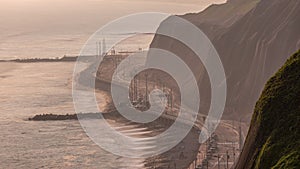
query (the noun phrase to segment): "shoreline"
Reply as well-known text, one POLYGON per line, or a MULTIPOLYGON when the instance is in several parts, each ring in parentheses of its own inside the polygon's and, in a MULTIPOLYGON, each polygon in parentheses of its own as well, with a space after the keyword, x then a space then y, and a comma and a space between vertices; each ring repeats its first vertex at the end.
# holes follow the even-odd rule
MULTIPOLYGON (((235 156, 234 162, 238 159, 239 155, 239 151, 237 143, 238 139, 238 122, 234 120, 235 125, 230 123, 234 121, 223 120, 222 120, 219 125, 215 132, 213 139, 208 140, 206 143, 202 144, 198 143, 199 135, 198 131, 201 129, 201 126, 194 126, 191 130, 188 136, 179 144, 172 149, 167 152, 160 155, 156 157, 149 158, 145 160, 145 167, 148 168, 156 167, 159 168, 167 168, 174 169, 174 160, 176 164, 177 162, 176 168, 182 167, 183 169, 187 169, 192 168, 199 165, 206 166, 207 160, 208 158, 209 166, 216 169, 217 165, 217 158, 214 156, 218 156, 219 153, 224 159, 224 153, 226 153, 226 150, 229 151, 230 157, 235 156), (184 154, 189 154, 188 159, 183 159, 186 160, 184 166, 182 166, 184 164, 178 164, 179 163, 183 163, 183 161, 180 161, 180 151, 182 146, 188 146, 192 147, 192 143, 194 147, 185 152, 184 154), (231 144, 227 146, 227 142, 234 143, 235 141, 234 148, 234 152, 233 154, 231 144), (209 149, 206 148, 209 143, 209 149)), ((107 106, 107 112, 113 112, 117 116, 113 117, 116 119, 121 116, 115 110, 112 104, 111 99, 109 95, 110 90, 103 91, 101 87, 105 86, 107 89, 109 82, 97 79, 97 90, 101 90, 101 91, 106 93, 105 96, 109 100, 107 106)), ((242 134, 246 133, 245 126, 242 126, 242 134)), ((142 126, 152 129, 151 126, 142 126)), ((230 167, 233 162, 231 161, 229 163, 230 167)), ((167 128, 168 124, 163 127, 167 128)), ((243 134, 241 137, 245 137, 243 134)), ((159 123, 163 126, 164 124, 159 123)), ((232 158, 229 160, 234 160, 232 158)), ((244 125, 243 123, 240 124, 244 125)))
MULTIPOLYGON (((205 149, 201 148, 201 146, 205 148, 205 144, 199 145, 198 140, 199 133, 195 132, 193 128, 192 133, 184 139, 183 143, 169 151, 161 155, 145 159, 142 159, 144 168, 150 168, 154 166, 158 168, 168 168, 170 163, 170 168, 174 167, 174 160, 177 163, 181 163, 176 166, 178 168, 182 164, 184 169, 194 166, 193 161, 198 157, 198 165, 200 161, 204 159, 205 149), (191 154, 186 159, 180 160, 180 151, 182 146, 189 146, 193 148, 183 154, 191 154), (201 151, 197 156, 197 150, 201 151)), ((165 129, 169 125, 163 126, 158 126, 156 127, 144 125, 145 126, 137 125, 130 125, 127 120, 122 119, 121 115, 116 112, 112 104, 111 97, 109 96, 110 90, 110 83, 104 79, 98 79, 97 77, 96 84, 96 95, 101 95, 100 100, 101 98, 101 103, 100 110, 104 112, 104 115, 109 122, 117 127, 124 128, 120 130, 125 130, 127 124, 130 130, 136 132, 132 136, 140 137, 144 137, 156 135, 165 129), (147 128, 146 132, 140 132, 142 128, 147 128)), ((224 125, 221 125, 221 132, 217 133, 222 139, 217 141, 219 146, 221 145, 221 154, 225 155, 223 150, 228 149, 220 144, 219 141, 224 142, 231 140, 228 136, 233 136, 233 134, 228 135, 225 129, 224 130, 224 125)), ((84 78, 82 77, 80 85, 87 87, 84 78)), ((210 161, 210 165, 215 167, 216 160, 215 158, 210 161)), ((231 124, 231 121, 223 121, 223 124, 228 123, 226 124, 231 124)), ((246 134, 246 131, 243 131, 243 134, 246 134)), ((235 121, 236 125, 238 123, 235 121)), ((237 131, 237 128, 234 129, 237 131)), ((237 152, 236 157, 238 156, 237 152)), ((88 71, 85 73, 89 73, 88 71)), ((227 127, 228 129, 231 127, 227 127)), ((96 99, 99 100, 99 98, 96 99)))
MULTIPOLYGON (((198 130, 192 128, 188 135, 177 145, 170 150, 164 153, 154 157, 144 159, 144 168, 157 168, 176 169, 174 168, 181 169, 187 169, 197 156, 198 151, 200 147, 198 140, 198 130)), ((136 125, 135 129, 141 128, 145 128, 151 132, 144 134, 137 135, 139 137, 148 137, 154 136, 164 131, 173 124, 172 120, 165 117, 161 117, 153 122, 146 124, 140 124, 134 123, 129 121, 117 112, 113 104, 112 99, 110 95, 110 87, 111 83, 107 81, 96 78, 95 83, 95 89, 100 92, 102 97, 105 97, 106 104, 103 111, 103 117, 107 120, 112 120, 114 124, 119 124, 120 126, 124 125, 136 125)), ((90 76, 89 72, 90 72, 88 68, 82 72, 79 78, 79 84, 90 88, 86 82, 85 76, 90 76)))
MULTIPOLYGON (((108 82, 101 81, 100 82, 98 78, 96 85, 96 95, 100 96, 102 100, 100 108, 103 115, 108 122, 118 130, 121 132, 129 132, 130 136, 135 137, 152 137, 157 135, 169 127, 168 126, 172 124, 172 121, 161 118, 157 121, 150 124, 136 124, 129 121, 115 111, 111 98, 110 94, 110 87, 108 82), (160 121, 164 121, 163 123, 160 121)), ((196 130, 192 129, 185 139, 179 144, 167 152, 157 156, 145 159, 141 159, 143 168, 147 169, 153 168, 154 165, 157 168, 168 168, 169 164, 172 169, 174 168, 173 160, 174 162, 175 160, 177 168, 187 168, 196 156, 195 152, 191 152, 191 150, 197 150, 199 146, 197 137, 198 137, 196 130), (180 155, 182 151, 185 158, 181 159, 180 155), (184 149, 181 147, 185 147, 184 149)), ((70 120, 68 119, 64 119, 64 115, 58 114, 59 115, 52 114, 51 117, 55 120, 70 120)), ((87 82, 86 84, 83 78, 81 78, 79 84, 85 87, 89 87, 87 82)), ((72 113, 65 116, 69 116, 74 119, 72 113)), ((85 76, 83 75, 80 76, 83 77, 85 76)), ((96 99, 99 100, 99 98, 96 99)))
MULTIPOLYGON (((9 62, 22 63, 28 63, 45 62, 76 62, 79 57, 80 56, 70 56, 64 55, 63 57, 47 58, 26 58, 22 59, 18 58, 16 59, 0 60, 0 62, 4 62, 5 63, 9 62)), ((95 59, 93 58, 98 57, 100 56, 90 55, 88 56, 83 56, 87 59, 95 59)))
MULTIPOLYGON (((200 147, 198 140, 198 132, 193 127, 190 132, 180 143, 170 150, 164 153, 157 156, 145 159, 144 164, 144 168, 159 168, 174 169, 174 162, 177 169, 184 169, 188 168, 195 158, 196 158, 198 150, 200 147), (182 151, 183 153, 183 159, 180 158, 182 151)), ((134 129, 142 128, 146 128, 151 131, 150 133, 138 135, 138 137, 151 137, 159 134, 167 129, 173 122, 173 121, 169 119, 165 119, 161 117, 153 122, 146 124, 140 124, 134 123, 129 121, 117 112, 112 104, 111 98, 109 95, 110 91, 102 90, 104 85, 104 89, 107 89, 108 82, 102 82, 98 81, 96 87, 98 91, 104 92, 107 102, 108 101, 104 111, 103 115, 106 119, 113 120, 115 124, 127 124, 138 125, 134 129), (162 123, 163 120, 166 123, 162 123)))
MULTIPOLYGON (((204 144, 200 145, 198 142, 199 133, 196 132, 195 129, 192 129, 191 134, 184 139, 179 145, 167 152, 158 156, 150 158, 144 159, 144 168, 149 168, 153 167, 162 168, 170 168, 174 168, 174 161, 179 164, 176 165, 177 169, 182 165, 184 169, 193 166, 193 163, 196 158, 197 157, 201 156, 201 159, 203 159, 202 156, 204 153, 203 149, 200 148, 206 145, 204 144), (189 150, 184 152, 184 154, 189 154, 189 156, 182 160, 180 158, 181 148, 182 146, 186 147, 187 146, 194 147, 189 150), (198 155, 197 150, 202 150, 198 155)), ((129 127, 135 126, 131 129, 147 128, 147 131, 144 133, 133 134, 138 137, 144 137, 156 135, 168 127, 168 125, 162 126, 157 125, 156 127, 152 125, 129 125, 133 123, 128 123, 128 121, 124 120, 120 114, 115 111, 110 95, 109 96, 110 90, 110 85, 109 81, 97 78, 96 83, 96 92, 101 94, 101 98, 105 101, 100 103, 103 108, 104 116, 112 123, 110 124, 118 125, 122 128, 128 124, 129 127)), ((80 79, 80 85, 86 86, 89 83, 85 83, 85 78, 80 79)), ((89 74, 89 71, 85 72, 89 74)), ((226 122, 229 123, 231 122, 226 122)))

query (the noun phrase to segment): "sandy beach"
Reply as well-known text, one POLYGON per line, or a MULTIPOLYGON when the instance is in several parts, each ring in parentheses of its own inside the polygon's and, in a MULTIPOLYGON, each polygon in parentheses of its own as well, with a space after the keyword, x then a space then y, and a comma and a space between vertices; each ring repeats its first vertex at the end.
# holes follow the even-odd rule
MULTIPOLYGON (((113 128, 122 133, 124 133, 130 130, 136 131, 136 134, 132 134, 129 136, 136 137, 152 137, 157 135, 161 133, 170 127, 173 123, 173 121, 164 117, 160 117, 152 122, 144 124, 140 123, 135 123, 128 120, 121 115, 116 110, 112 101, 110 90, 111 86, 110 82, 111 74, 113 71, 113 67, 107 68, 111 64, 110 62, 105 64, 101 64, 104 68, 109 69, 104 72, 108 72, 104 76, 107 78, 96 78, 95 85, 96 93, 101 93, 101 95, 96 94, 96 98, 102 98, 102 108, 104 117, 109 123, 113 128)), ((176 146, 170 150, 160 155, 149 158, 144 160, 144 168, 181 169, 187 169, 197 156, 198 150, 200 145, 198 141, 199 133, 196 129, 192 129, 186 137, 176 146)), ((88 83, 87 77, 91 76, 89 69, 85 69, 80 75, 79 79, 79 83, 85 86, 90 87, 88 83)))
MULTIPOLYGON (((144 164, 144 168, 150 169, 154 168, 159 169, 185 169, 189 167, 189 166, 197 156, 198 150, 200 146, 198 139, 199 133, 193 128, 188 135, 176 146, 170 150, 160 155, 146 159, 145 158, 144 164)), ((120 128, 119 132, 127 131, 131 129, 138 131, 133 137, 151 137, 159 134, 167 129, 170 125, 170 123, 161 123, 161 119, 158 119, 153 122, 145 124, 140 124, 132 122, 126 119, 116 111, 112 103, 110 95, 110 90, 107 90, 107 83, 102 81, 98 80, 96 84, 97 90, 101 91, 101 98, 103 95, 106 101, 106 105, 104 109, 104 116, 106 120, 110 123, 112 127, 120 128), (125 126, 128 126, 125 131, 124 128, 125 126)))

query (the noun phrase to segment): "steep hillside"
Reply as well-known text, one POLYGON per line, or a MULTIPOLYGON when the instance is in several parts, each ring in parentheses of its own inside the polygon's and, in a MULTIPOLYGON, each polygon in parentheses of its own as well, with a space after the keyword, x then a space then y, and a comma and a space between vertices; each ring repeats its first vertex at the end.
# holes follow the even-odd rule
MULTIPOLYGON (((199 13, 190 13, 180 16, 181 17, 191 22, 198 27, 211 39, 215 37, 220 34, 234 23, 241 18, 252 9, 253 9, 260 0, 229 0, 223 4, 214 4, 210 6, 203 11, 199 13)), ((164 42, 169 40, 161 36, 155 36, 151 46, 157 46, 164 47, 165 43, 164 42)), ((161 26, 165 26, 163 22, 161 26)))
POLYGON ((202 12, 198 13, 190 13, 183 16, 182 17, 188 20, 194 24, 199 27, 211 38, 212 38, 221 33, 224 29, 229 27, 242 17, 252 9, 253 9, 260 0, 229 0, 224 4, 216 4, 212 5, 206 9, 202 12))
MULTIPOLYGON (((300 48, 300 0, 264 0, 256 1, 232 0, 222 5, 215 5, 198 14, 191 14, 183 16, 195 24, 206 33, 216 48, 220 56, 224 66, 228 85, 227 102, 225 110, 224 118, 250 119, 253 108, 267 80, 284 62, 294 51, 300 48)), ((156 36, 152 42, 151 47, 156 48, 161 48, 173 52, 184 60, 191 68, 197 78, 201 94, 201 111, 207 112, 210 102, 210 85, 207 74, 201 62, 197 61, 197 57, 185 46, 174 40, 163 36, 156 36)), ((163 22, 159 29, 168 26, 163 22)))
POLYGON ((268 81, 262 94, 255 107, 254 113, 252 118, 251 125, 245 144, 244 148, 237 165, 236 169, 267 169, 271 168, 278 169, 282 168, 295 169, 300 168, 300 130, 299 126, 300 122, 300 50, 295 54, 294 54, 276 74, 268 81))
POLYGON ((232 26, 222 35, 213 40, 214 43, 220 55, 225 68, 226 73, 229 86, 228 91, 228 106, 234 106, 236 113, 251 112, 257 99, 267 80, 285 61, 293 52, 299 49, 300 45, 300 14, 299 10, 300 6, 300 1, 296 0, 276 0, 270 1, 266 0, 262 0, 256 7, 232 26))

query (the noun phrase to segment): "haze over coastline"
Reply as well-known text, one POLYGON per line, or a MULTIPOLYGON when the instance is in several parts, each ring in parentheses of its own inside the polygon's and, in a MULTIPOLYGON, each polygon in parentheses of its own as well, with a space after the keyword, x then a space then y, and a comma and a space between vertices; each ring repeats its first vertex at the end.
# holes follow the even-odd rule
POLYGON ((0 0, 0 163, 0 168, 59 168, 142 169, 220 169, 225 168, 246 169, 263 168, 289 169, 300 168, 300 134, 298 124, 300 124, 300 21, 300 0, 117 0, 0 0), (179 18, 185 19, 193 24, 192 28, 179 18), (163 13, 163 17, 155 18, 163 13), (119 23, 111 25, 111 21, 119 23), (202 32, 195 31, 198 27, 202 32), (96 62, 100 57, 101 63, 96 62))
POLYGON ((198 12, 204 9, 211 4, 224 3, 226 0, 193 0, 189 1, 179 0, 174 1, 168 0, 164 0, 160 1, 156 0, 152 1, 140 0, 91 0, 87 1, 81 0, 74 1, 68 0, 64 1, 54 0, 45 0, 41 1, 35 0, 0 0, 1 5, 0 8, 0 59, 44 57, 60 57, 64 55, 74 55, 78 54, 81 48, 90 35, 102 26, 108 22, 119 17, 130 14, 140 12, 163 12, 173 14, 181 14, 193 12, 198 12))
MULTIPOLYGON (((103 150, 88 137, 77 121, 52 121, 34 122, 26 120, 37 114, 74 114, 72 95, 72 77, 75 62, 46 62, 28 63, 0 62, 0 124, 1 128, 0 135, 0 168, 100 168, 107 169, 120 168, 124 169, 141 168, 149 168, 156 164, 156 159, 130 159, 117 156, 103 150)), ((61 57, 65 55, 77 55, 85 42, 95 31, 108 22, 128 14, 139 12, 162 12, 174 14, 182 14, 192 12, 198 12, 213 3, 222 3, 226 0, 192 0, 188 1, 180 0, 173 1, 169 0, 156 1, 138 0, 52 0, 0 0, 0 60, 7 60, 12 59, 61 57)), ((118 130, 133 135, 140 135, 153 132, 146 128, 131 124, 119 124, 116 119, 109 120, 118 130)), ((195 156, 197 152, 198 140, 198 133, 194 133, 181 143, 190 146, 186 150, 190 156, 195 156)), ((150 43, 152 38, 148 36, 138 36, 134 38, 129 38, 123 47, 127 48, 138 44, 144 47, 143 42, 150 43)), ((105 110, 109 101, 105 92, 96 90, 96 95, 100 110, 105 110)), ((180 151, 174 148, 170 161, 179 158, 180 151)), ((157 159, 161 165, 165 165, 166 154, 157 159)), ((182 148, 180 143, 177 147, 182 148)), ((189 158, 184 162, 189 162, 189 158)), ((188 165, 184 163, 180 165, 188 165)))

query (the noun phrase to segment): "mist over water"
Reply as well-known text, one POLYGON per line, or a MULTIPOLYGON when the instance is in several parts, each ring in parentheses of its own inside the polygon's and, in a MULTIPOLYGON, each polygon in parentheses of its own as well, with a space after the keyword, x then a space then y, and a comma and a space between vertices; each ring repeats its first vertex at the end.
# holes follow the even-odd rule
POLYGON ((181 14, 189 12, 199 12, 212 3, 221 3, 226 0, 192 0, 188 1, 180 0, 173 1, 169 0, 164 0, 160 1, 156 0, 152 1, 142 0, 66 0, 45 0, 41 1, 37 0, 0 0, 0 59, 46 57, 61 57, 64 55, 77 55, 88 38, 97 30, 110 21, 129 14, 140 12, 162 12, 174 14, 181 14))

